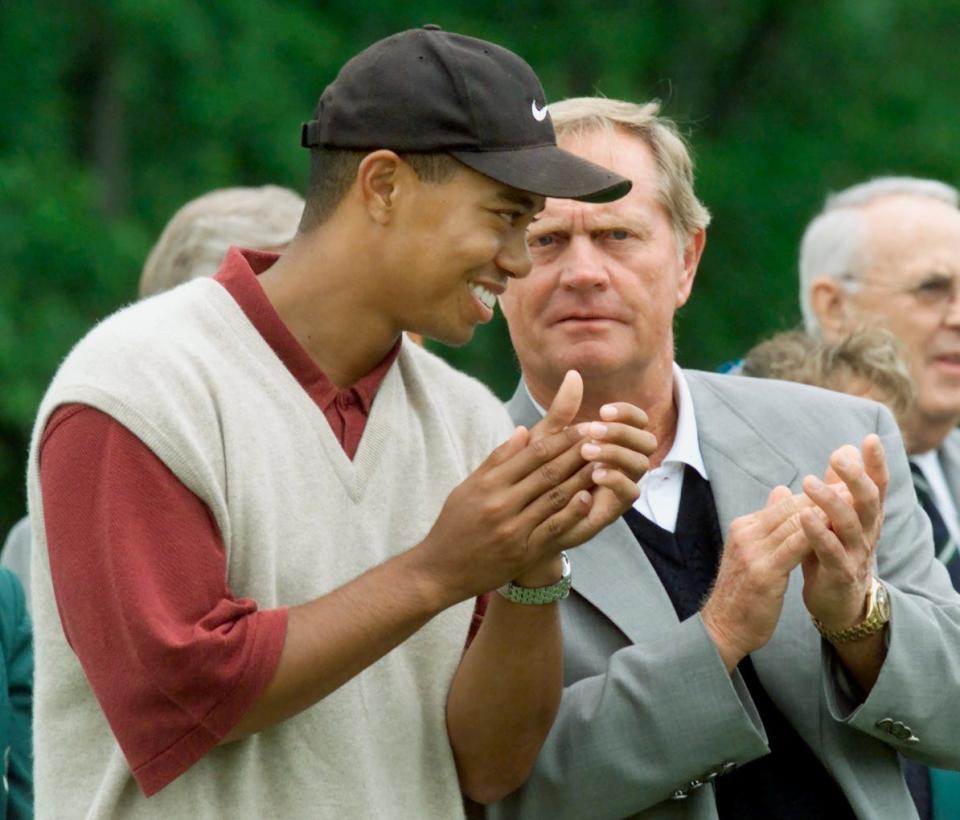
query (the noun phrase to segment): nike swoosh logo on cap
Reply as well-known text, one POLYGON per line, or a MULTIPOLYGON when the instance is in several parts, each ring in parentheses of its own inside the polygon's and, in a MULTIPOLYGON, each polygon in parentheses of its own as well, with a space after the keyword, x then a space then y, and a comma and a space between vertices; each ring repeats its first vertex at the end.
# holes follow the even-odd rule
POLYGON ((533 100, 531 104, 531 109, 534 119, 539 122, 544 121, 547 115, 547 107, 538 108, 535 100, 533 100))

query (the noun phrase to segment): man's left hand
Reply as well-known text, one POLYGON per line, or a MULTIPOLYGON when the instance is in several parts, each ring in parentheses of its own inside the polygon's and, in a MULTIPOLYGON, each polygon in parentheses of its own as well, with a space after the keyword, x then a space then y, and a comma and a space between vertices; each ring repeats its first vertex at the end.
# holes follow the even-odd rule
POLYGON ((809 475, 803 480, 804 492, 818 509, 809 508, 800 512, 801 525, 813 549, 802 564, 804 579, 803 597, 808 611, 828 630, 843 629, 857 624, 863 619, 866 600, 873 572, 874 556, 883 520, 883 505, 889 478, 883 447, 878 436, 870 434, 863 442, 861 451, 847 444, 832 453, 824 481, 809 475))

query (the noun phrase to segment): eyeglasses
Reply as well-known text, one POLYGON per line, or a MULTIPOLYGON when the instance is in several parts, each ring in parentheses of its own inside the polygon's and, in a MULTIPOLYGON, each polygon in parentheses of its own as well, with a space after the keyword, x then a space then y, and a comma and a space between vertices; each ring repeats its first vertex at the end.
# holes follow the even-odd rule
POLYGON ((910 281, 894 283, 882 279, 844 274, 840 279, 851 284, 864 284, 896 294, 906 295, 912 298, 918 305, 932 308, 936 307, 946 310, 947 307, 956 302, 960 293, 960 277, 948 273, 932 272, 910 281))

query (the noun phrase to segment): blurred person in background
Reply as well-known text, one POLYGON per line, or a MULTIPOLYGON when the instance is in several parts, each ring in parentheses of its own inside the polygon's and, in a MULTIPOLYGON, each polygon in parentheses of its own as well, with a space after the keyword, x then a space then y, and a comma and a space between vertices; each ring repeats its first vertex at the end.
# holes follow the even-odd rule
MULTIPOLYGON (((175 213, 148 254, 138 285, 139 297, 145 298, 175 287, 191 279, 214 276, 228 249, 233 246, 279 252, 285 249, 295 234, 302 215, 304 203, 302 197, 288 189, 271 185, 255 187, 233 187, 214 190, 189 201, 175 213)), ((31 606, 30 583, 30 556, 31 534, 29 517, 25 516, 9 532, 0 553, 0 565, 17 575, 26 593, 27 610, 31 606)))
POLYGON ((901 348, 895 336, 883 328, 869 326, 852 331, 850 335, 833 342, 811 336, 801 329, 779 333, 753 347, 744 358, 740 372, 744 376, 791 381, 872 399, 886 405, 898 420, 906 417, 911 410, 915 397, 914 384, 901 354, 901 348))
POLYGON ((192 279, 215 276, 228 249, 233 246, 280 253, 285 249, 294 236, 303 212, 304 202, 301 196, 288 189, 272 185, 257 187, 234 187, 215 190, 194 199, 180 208, 169 221, 148 255, 140 278, 138 291, 141 298, 155 295, 192 279))
POLYGON ((30 565, 31 535, 29 517, 25 515, 9 530, 0 553, 0 566, 11 572, 18 578, 25 593, 25 601, 28 612, 30 611, 30 565))
MULTIPOLYGON (((955 588, 960 589, 960 433, 956 428, 960 418, 960 219, 957 189, 940 181, 907 177, 880 177, 828 196, 823 210, 807 226, 800 248, 800 300, 807 332, 833 341, 841 339, 866 321, 887 327, 901 342, 916 388, 916 401, 900 423, 918 496, 931 521, 937 557, 946 565, 955 588)), ((932 818, 931 789, 943 793, 960 793, 960 774, 934 772, 929 776, 921 765, 907 760, 907 778, 922 818, 932 818)))
POLYGON ((24 591, 17 577, 10 571, 0 567, 0 751, 2 764, 0 786, 0 816, 17 820, 33 817, 31 729, 33 661, 30 618, 26 607, 24 591))
POLYGON ((511 282, 500 300, 524 377, 508 407, 517 424, 538 420, 570 367, 584 376, 583 412, 605 418, 606 404, 626 400, 644 409, 658 444, 632 510, 571 555, 575 583, 563 615, 565 688, 558 715, 526 784, 492 809, 494 818, 800 818, 909 817, 916 815, 893 751, 902 749, 929 762, 959 766, 960 600, 931 550, 929 528, 914 494, 898 428, 889 411, 874 402, 800 385, 684 370, 674 362, 673 328, 676 312, 690 297, 710 217, 694 193, 692 162, 677 129, 654 106, 583 97, 550 106, 561 146, 630 178, 634 186, 624 198, 602 205, 549 199, 527 230, 534 267, 528 277, 511 282))

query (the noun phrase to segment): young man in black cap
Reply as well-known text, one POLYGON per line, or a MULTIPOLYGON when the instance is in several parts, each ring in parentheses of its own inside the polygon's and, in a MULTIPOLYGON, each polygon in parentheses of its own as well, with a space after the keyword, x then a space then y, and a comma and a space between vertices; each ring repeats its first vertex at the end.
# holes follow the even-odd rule
POLYGON ((39 412, 30 461, 30 504, 37 530, 37 810, 48 815, 454 817, 462 812, 459 787, 481 802, 498 798, 525 778, 557 708, 562 678, 557 603, 570 588, 569 567, 561 551, 585 541, 630 506, 654 443, 639 409, 622 403, 606 409, 605 421, 568 426, 580 406, 580 377, 571 373, 541 426, 513 430, 499 404, 487 390, 401 337, 405 329, 460 345, 486 320, 508 279, 530 271, 524 230, 547 196, 607 200, 626 192, 628 181, 558 149, 539 82, 523 60, 496 45, 427 27, 382 40, 349 62, 321 97, 315 120, 303 127, 303 144, 311 149, 311 179, 301 231, 282 257, 232 249, 215 279, 194 282, 111 316, 78 345, 56 376, 39 412), (463 655, 475 597, 494 589, 483 624, 463 655))

